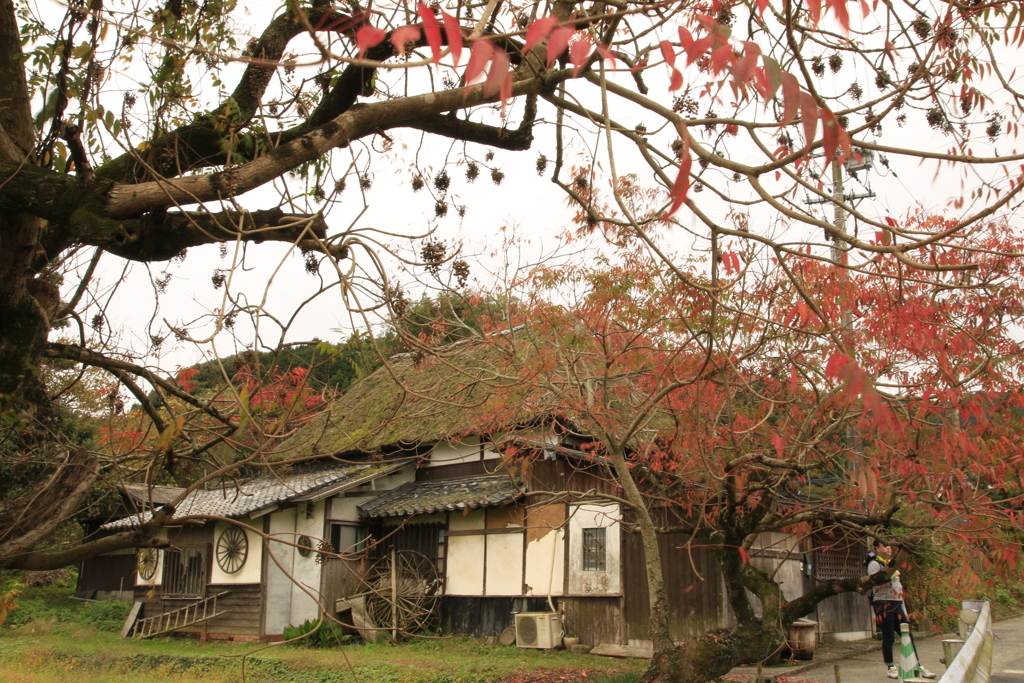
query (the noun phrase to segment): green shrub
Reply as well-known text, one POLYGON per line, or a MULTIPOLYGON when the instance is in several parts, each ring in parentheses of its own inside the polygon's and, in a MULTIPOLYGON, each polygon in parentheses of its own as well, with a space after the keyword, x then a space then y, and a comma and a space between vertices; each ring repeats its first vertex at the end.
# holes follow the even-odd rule
POLYGON ((297 626, 289 626, 284 629, 283 636, 286 641, 294 641, 294 644, 314 648, 327 648, 343 644, 350 640, 351 636, 343 633, 342 627, 338 624, 325 619, 321 621, 308 620, 297 626))
POLYGON ((7 625, 18 627, 31 623, 47 623, 57 630, 64 626, 71 624, 86 626, 98 631, 116 632, 120 630, 131 608, 131 603, 114 600, 99 602, 89 602, 72 600, 67 598, 47 598, 31 597, 19 599, 7 617, 7 625))

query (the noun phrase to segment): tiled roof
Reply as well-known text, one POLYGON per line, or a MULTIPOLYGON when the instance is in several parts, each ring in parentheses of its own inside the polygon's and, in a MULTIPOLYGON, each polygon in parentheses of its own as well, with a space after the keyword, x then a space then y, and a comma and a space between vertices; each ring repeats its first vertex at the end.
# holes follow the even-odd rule
POLYGON ((144 484, 128 483, 121 486, 122 490, 131 498, 136 502, 146 505, 152 504, 161 505, 170 503, 183 493, 186 489, 177 487, 159 486, 160 485, 148 486, 144 484))
MULTIPOLYGON (((306 499, 318 489, 349 480, 355 480, 378 471, 390 471, 394 466, 377 463, 345 464, 332 463, 328 465, 296 466, 286 473, 272 472, 253 479, 241 481, 221 489, 193 491, 176 509, 175 517, 194 515, 210 515, 235 518, 244 516, 283 502, 302 497, 306 499)), ((102 528, 108 530, 129 528, 148 521, 152 514, 148 511, 131 516, 105 524, 102 528)), ((131 491, 128 495, 139 495, 148 502, 145 492, 131 491)), ((159 502, 155 494, 152 501, 159 502)), ((154 487, 162 490, 170 487, 154 487)))
POLYGON ((358 506, 362 515, 370 517, 403 516, 415 514, 425 514, 444 511, 457 511, 505 505, 510 504, 522 496, 522 491, 504 474, 433 481, 425 481, 406 484, 358 506))

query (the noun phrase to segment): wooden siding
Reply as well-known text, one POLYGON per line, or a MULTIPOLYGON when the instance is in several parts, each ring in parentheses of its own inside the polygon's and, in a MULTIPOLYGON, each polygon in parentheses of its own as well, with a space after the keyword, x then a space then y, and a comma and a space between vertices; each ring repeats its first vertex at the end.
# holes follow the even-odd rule
POLYGON ((443 631, 458 635, 467 635, 478 637, 499 636, 504 629, 514 625, 514 614, 518 612, 546 612, 550 611, 547 599, 535 597, 525 598, 443 596, 441 606, 443 631))
POLYGON ((532 462, 523 472, 527 491, 571 491, 586 492, 591 490, 612 495, 621 495, 621 491, 610 475, 603 472, 599 466, 578 464, 561 459, 555 460, 542 459, 532 462))
POLYGON ((500 469, 501 460, 493 459, 485 461, 482 460, 431 467, 422 467, 417 469, 415 475, 415 481, 432 481, 452 479, 471 476, 477 476, 487 474, 493 474, 500 469))
MULTIPOLYGON (((221 617, 180 629, 177 633, 192 634, 205 634, 251 636, 260 635, 260 606, 261 588, 260 584, 211 585, 208 590, 212 594, 230 590, 228 595, 219 598, 217 604, 218 610, 228 612, 221 617)), ((149 597, 149 586, 138 586, 135 591, 135 600, 145 603, 140 618, 154 616, 183 607, 190 602, 190 600, 166 598, 156 595, 149 597)))
POLYGON ((320 592, 323 597, 323 604, 327 605, 329 611, 333 612, 336 600, 361 593, 366 590, 361 578, 369 567, 369 561, 364 555, 360 560, 329 559, 322 564, 320 592))
POLYGON ((581 644, 592 646, 603 644, 627 644, 627 634, 623 614, 623 597, 566 597, 561 600, 563 607, 563 626, 567 635, 579 637, 581 644))
POLYGON ((80 565, 77 587, 77 591, 97 590, 102 591, 129 591, 133 589, 138 559, 135 553, 127 554, 98 556, 85 561, 80 565))
MULTIPOLYGON (((674 640, 687 640, 707 630, 723 626, 724 600, 721 571, 712 553, 706 548, 685 548, 689 536, 683 533, 659 534, 658 540, 670 608, 670 629, 674 640)), ((640 534, 627 531, 624 535, 623 574, 626 633, 626 640, 649 640, 649 603, 643 547, 640 534)))
MULTIPOLYGON (((809 618, 819 622, 818 631, 822 634, 849 632, 864 632, 871 634, 874 630, 873 612, 867 596, 852 592, 830 597, 818 604, 816 611, 809 618)), ((828 640, 827 636, 823 639, 828 640)))

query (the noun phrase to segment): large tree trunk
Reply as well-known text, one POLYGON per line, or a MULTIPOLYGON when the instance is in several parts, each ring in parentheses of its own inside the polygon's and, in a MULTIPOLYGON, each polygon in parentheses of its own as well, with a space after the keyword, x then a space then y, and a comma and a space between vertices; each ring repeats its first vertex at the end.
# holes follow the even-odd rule
POLYGON ((654 653, 649 673, 652 680, 675 681, 681 667, 680 653, 671 636, 669 624, 669 607, 661 563, 656 528, 643 496, 632 477, 628 467, 623 449, 615 448, 609 454, 618 481, 621 486, 633 512, 643 545, 649 600, 649 627, 654 653))
POLYGON ((696 639, 677 647, 672 638, 669 625, 669 607, 658 545, 658 532, 644 498, 630 473, 623 449, 610 449, 609 456, 617 479, 633 512, 644 550, 650 614, 649 628, 655 654, 644 680, 661 683, 706 683, 720 677, 737 665, 764 661, 778 655, 785 641, 785 635, 795 616, 787 612, 780 587, 765 574, 747 563, 738 550, 744 538, 731 538, 717 531, 707 532, 702 540, 707 545, 715 548, 725 579, 727 596, 739 623, 734 628, 712 630, 696 639), (763 606, 762 618, 758 620, 745 589, 758 596, 763 606))

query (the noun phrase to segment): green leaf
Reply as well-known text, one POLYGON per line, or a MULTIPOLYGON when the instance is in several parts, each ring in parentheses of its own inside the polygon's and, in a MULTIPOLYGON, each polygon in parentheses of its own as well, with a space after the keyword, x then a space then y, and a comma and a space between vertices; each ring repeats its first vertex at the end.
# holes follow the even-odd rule
POLYGON ((89 42, 84 42, 72 50, 72 56, 81 59, 84 61, 91 59, 93 50, 89 42))

